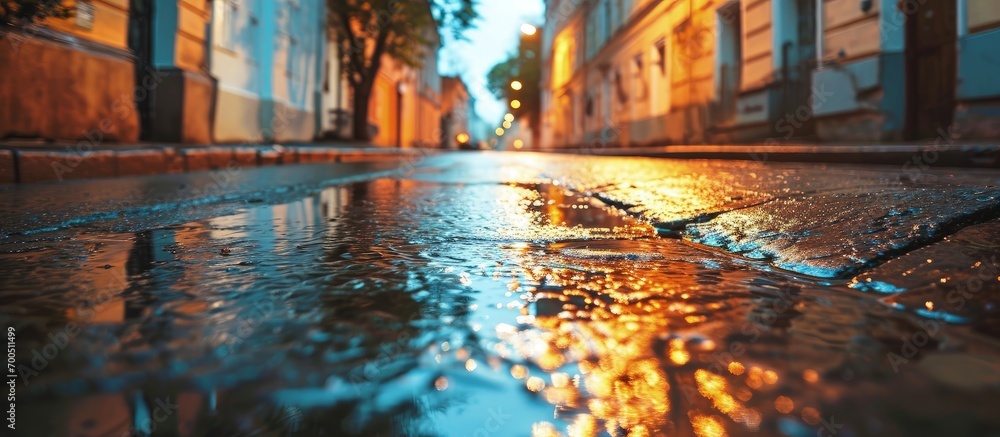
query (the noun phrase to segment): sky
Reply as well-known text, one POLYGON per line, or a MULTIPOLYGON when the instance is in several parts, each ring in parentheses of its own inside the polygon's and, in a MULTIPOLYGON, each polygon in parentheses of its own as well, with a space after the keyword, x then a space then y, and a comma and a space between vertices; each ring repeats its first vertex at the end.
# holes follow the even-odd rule
POLYGON ((442 75, 460 75, 476 100, 476 113, 488 124, 499 124, 507 110, 505 102, 498 101, 486 88, 486 75, 494 65, 503 60, 516 49, 520 36, 520 25, 526 22, 540 25, 544 18, 544 7, 543 0, 478 0, 477 10, 479 15, 476 27, 466 32, 467 41, 455 41, 448 32, 444 32, 444 47, 440 53, 439 68, 442 75))

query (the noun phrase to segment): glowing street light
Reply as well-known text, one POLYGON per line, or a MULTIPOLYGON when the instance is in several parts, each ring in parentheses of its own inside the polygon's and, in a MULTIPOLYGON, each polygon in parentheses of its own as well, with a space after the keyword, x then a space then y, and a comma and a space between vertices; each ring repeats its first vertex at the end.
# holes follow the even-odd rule
POLYGON ((519 109, 521 106, 521 102, 518 100, 514 100, 510 102, 510 104, 511 108, 515 109, 519 109))
POLYGON ((537 31, 536 27, 530 24, 526 23, 522 24, 520 29, 523 34, 530 36, 535 35, 537 31))
POLYGON ((497 128, 495 132, 497 136, 501 136, 504 135, 504 131, 505 132, 503 128, 497 128))
POLYGON ((469 142, 471 138, 469 137, 471 136, 466 133, 461 133, 456 136, 456 141, 460 144, 465 144, 469 142))
POLYGON ((502 124, 504 129, 509 129, 512 127, 512 123, 508 121, 504 121, 502 124))
POLYGON ((513 147, 516 149, 521 149, 524 145, 524 144, 523 140, 519 139, 516 139, 513 143, 513 147))
POLYGON ((508 122, 513 122, 515 117, 514 116, 513 114, 509 113, 508 113, 504 116, 504 120, 508 122))
POLYGON ((512 83, 511 81, 511 88, 516 91, 521 90, 523 86, 521 82, 516 80, 515 79, 512 83))

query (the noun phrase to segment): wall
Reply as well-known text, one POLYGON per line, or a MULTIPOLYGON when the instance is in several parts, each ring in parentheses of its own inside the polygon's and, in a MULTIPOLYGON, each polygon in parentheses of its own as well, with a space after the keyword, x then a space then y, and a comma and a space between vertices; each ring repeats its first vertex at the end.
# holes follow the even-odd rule
POLYGON ((456 136, 463 133, 471 136, 470 126, 473 121, 473 109, 471 97, 466 86, 460 77, 442 77, 442 103, 441 107, 442 117, 442 148, 457 149, 459 146, 456 136))
POLYGON ((375 132, 372 141, 376 146, 409 148, 418 147, 438 147, 441 142, 441 79, 437 67, 437 60, 440 40, 436 33, 427 36, 435 43, 423 55, 421 67, 409 67, 385 55, 373 89, 369 107, 369 124, 375 132))
POLYGON ((197 0, 156 0, 152 7, 152 18, 149 31, 151 40, 150 66, 163 80, 151 99, 139 107, 150 112, 143 138, 150 141, 175 142, 194 144, 206 144, 211 142, 211 125, 212 103, 215 91, 215 80, 208 74, 207 31, 212 16, 208 2, 197 0))
POLYGON ((326 58, 326 34, 322 27, 325 8, 323 0, 214 0, 211 72, 219 80, 213 138, 218 142, 256 142, 260 141, 309 142, 316 137, 320 128, 320 118, 317 112, 321 106, 323 64, 326 58))
POLYGON ((92 1, 95 10, 92 28, 88 29, 77 25, 75 19, 51 20, 38 30, 14 30, 4 35, 0 50, 0 119, 0 138, 41 138, 64 141, 85 141, 84 145, 94 146, 105 141, 136 142, 139 135, 139 122, 135 107, 135 96, 144 96, 147 90, 136 89, 134 57, 127 51, 128 31, 128 0, 92 1))
MULTIPOLYGON (((625 2, 627 13, 609 14, 605 4, 618 5, 614 0, 577 3, 569 14, 563 0, 551 0, 547 5, 561 8, 545 31, 552 34, 543 74, 543 142, 545 147, 626 147, 675 143, 779 140, 804 141, 900 141, 907 132, 907 80, 913 80, 906 66, 906 22, 921 10, 900 10, 896 1, 872 0, 867 10, 859 0, 713 0, 625 2), (652 74, 659 60, 655 42, 666 35, 667 67, 662 75, 652 74), (739 85, 728 84, 722 66, 739 62, 739 85), (800 42, 800 24, 811 19, 816 23, 816 36, 806 32, 800 42), (576 45, 583 45, 582 61, 576 61, 576 45), (739 10, 736 22, 728 19, 730 10, 739 10), (739 30, 738 43, 730 37, 739 30)), ((1000 86, 993 76, 1000 70, 1000 58, 995 55, 1000 43, 1000 3, 990 0, 958 0, 957 70, 955 120, 956 135, 981 138, 1000 138, 1000 86)), ((931 104, 941 97, 921 97, 931 104)))
POLYGON ((1000 138, 1000 81, 996 81, 996 72, 1000 71, 1000 57, 997 53, 1000 46, 1000 2, 989 0, 964 0, 959 2, 959 17, 965 22, 960 22, 959 29, 958 87, 957 92, 958 105, 955 116, 954 134, 964 137, 989 138, 1000 138))

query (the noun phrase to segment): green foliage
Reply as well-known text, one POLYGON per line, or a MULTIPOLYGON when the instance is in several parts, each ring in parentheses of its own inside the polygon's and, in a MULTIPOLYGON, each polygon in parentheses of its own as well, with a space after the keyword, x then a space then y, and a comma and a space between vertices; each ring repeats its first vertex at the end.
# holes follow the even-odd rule
POLYGON ((506 59, 497 64, 491 69, 487 75, 487 87, 490 92, 499 99, 508 99, 511 91, 509 85, 512 80, 517 77, 520 71, 520 59, 516 54, 512 54, 506 59))
POLYGON ((374 83, 382 63, 383 56, 389 56, 404 64, 417 67, 421 66, 427 51, 436 49, 441 40, 439 31, 451 31, 460 40, 462 32, 472 26, 476 17, 475 0, 327 0, 329 6, 331 26, 339 45, 343 69, 354 93, 352 130, 355 140, 368 141, 371 135, 366 116, 374 83))
POLYGON ((528 115, 530 119, 536 120, 540 110, 541 52, 541 38, 539 34, 522 36, 517 51, 509 55, 507 59, 495 65, 487 75, 487 88, 499 99, 510 101, 517 100, 521 102, 521 108, 509 110, 516 116, 528 115), (511 83, 516 80, 522 83, 522 87, 519 91, 511 88, 511 83))
POLYGON ((64 4, 65 0, 0 0, 0 24, 23 25, 34 23, 49 18, 67 18, 72 16, 73 12, 73 8, 64 4))
POLYGON ((460 38, 462 32, 472 26, 476 16, 473 0, 328 0, 333 28, 341 47, 345 65, 352 83, 374 78, 380 64, 381 55, 385 54, 407 65, 420 67, 425 54, 440 41, 439 30, 451 31, 460 38))

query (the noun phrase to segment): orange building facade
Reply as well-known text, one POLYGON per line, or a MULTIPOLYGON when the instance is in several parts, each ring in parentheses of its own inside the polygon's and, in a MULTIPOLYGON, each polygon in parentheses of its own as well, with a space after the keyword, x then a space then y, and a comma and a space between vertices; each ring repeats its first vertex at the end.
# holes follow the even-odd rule
POLYGON ((967 138, 1000 138, 1000 84, 991 78, 1000 70, 1000 61, 988 54, 1000 45, 1000 6, 989 0, 669 0, 548 0, 543 56, 542 141, 545 148, 574 147, 596 148, 695 143, 814 141, 854 141, 869 142, 967 138))

